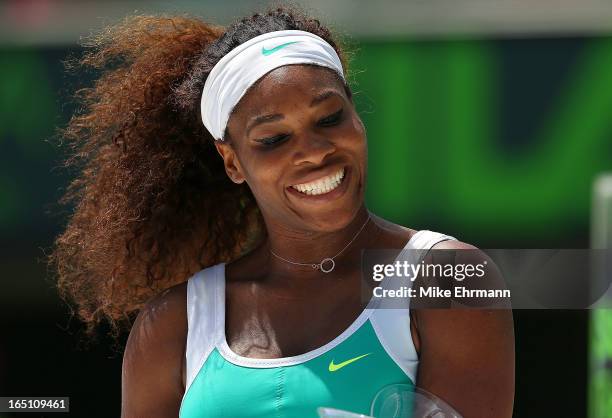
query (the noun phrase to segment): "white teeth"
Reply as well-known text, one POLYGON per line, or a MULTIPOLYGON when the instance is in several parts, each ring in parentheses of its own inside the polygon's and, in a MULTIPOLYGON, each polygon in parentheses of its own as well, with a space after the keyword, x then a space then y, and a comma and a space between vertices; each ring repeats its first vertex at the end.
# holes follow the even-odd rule
POLYGON ((336 188, 341 183, 345 173, 344 167, 338 171, 338 172, 326 177, 317 180, 309 183, 299 184, 291 186, 297 190, 308 195, 317 195, 321 194, 326 193, 336 188))

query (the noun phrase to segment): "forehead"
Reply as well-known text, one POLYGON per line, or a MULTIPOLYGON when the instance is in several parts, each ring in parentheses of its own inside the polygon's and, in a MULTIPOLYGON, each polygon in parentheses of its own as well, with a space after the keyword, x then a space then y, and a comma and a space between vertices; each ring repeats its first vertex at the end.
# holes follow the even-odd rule
POLYGON ((336 90, 340 95, 345 96, 344 85, 340 78, 333 70, 320 66, 299 64, 301 65, 289 65, 276 68, 257 81, 247 92, 240 101, 233 112, 238 116, 244 116, 244 113, 260 112, 265 108, 272 106, 277 107, 294 100, 300 101, 315 96, 323 90, 336 90))

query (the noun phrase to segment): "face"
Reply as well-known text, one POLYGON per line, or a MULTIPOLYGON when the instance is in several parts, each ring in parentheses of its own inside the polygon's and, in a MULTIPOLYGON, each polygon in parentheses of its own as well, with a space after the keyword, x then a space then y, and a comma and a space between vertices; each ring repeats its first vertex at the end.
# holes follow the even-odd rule
POLYGON ((341 228, 349 223, 363 204, 367 154, 365 129, 340 80, 329 69, 310 65, 290 65, 277 68, 259 80, 241 100, 228 121, 229 143, 216 141, 217 149, 223 158, 228 175, 236 183, 246 181, 253 193, 268 225, 275 224, 290 229, 313 231, 331 231, 341 228))

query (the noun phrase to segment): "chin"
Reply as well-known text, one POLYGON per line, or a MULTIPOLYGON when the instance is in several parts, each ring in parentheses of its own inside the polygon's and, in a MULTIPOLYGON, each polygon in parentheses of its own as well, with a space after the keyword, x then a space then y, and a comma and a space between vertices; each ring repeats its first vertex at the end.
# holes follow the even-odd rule
POLYGON ((352 222, 353 222, 361 206, 360 202, 356 202, 352 205, 347 205, 329 210, 311 211, 303 216, 302 215, 302 220, 307 223, 307 228, 321 232, 332 232, 340 230, 344 228, 352 222))

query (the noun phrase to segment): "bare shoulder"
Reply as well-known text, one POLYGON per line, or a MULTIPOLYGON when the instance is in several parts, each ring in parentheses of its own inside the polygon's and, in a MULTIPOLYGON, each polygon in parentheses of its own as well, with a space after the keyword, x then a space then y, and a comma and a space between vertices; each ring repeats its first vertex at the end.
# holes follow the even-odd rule
POLYGON ((183 373, 184 353, 187 332, 186 305, 186 282, 165 290, 147 302, 138 315, 130 333, 124 355, 122 371, 122 418, 143 416, 154 417, 177 416, 184 388, 183 373))
MULTIPOLYGON (((487 279, 500 285, 503 281, 501 274, 498 267, 490 256, 486 252, 471 244, 456 240, 445 240, 435 244, 431 249, 438 250, 460 250, 455 252, 455 262, 460 263, 476 265, 482 263, 487 264, 487 279)), ((431 251, 427 256, 426 261, 430 261, 432 256, 431 251)))
MULTIPOLYGON (((474 245, 457 240, 446 239, 448 240, 441 241, 432 246, 432 250, 460 250, 452 253, 455 255, 455 262, 474 264, 475 265, 483 262, 489 266, 489 274, 491 278, 499 275, 497 268, 493 260, 485 252, 474 245)), ((430 261, 433 255, 431 251, 427 256, 425 262, 430 261)))
POLYGON ((163 291, 147 302, 139 313, 130 333, 124 357, 124 366, 129 365, 129 360, 135 356, 145 356, 151 359, 161 360, 164 356, 163 363, 174 357, 180 362, 185 347, 187 331, 186 299, 187 287, 186 283, 181 283, 163 291))
MULTIPOLYGON (((413 313, 416 319, 417 338, 421 346, 427 349, 421 350, 418 380, 418 385, 443 398, 465 417, 512 417, 514 390, 514 331, 511 309, 493 309, 473 307, 461 309, 416 309, 413 313)), ((443 250, 456 250, 454 259, 456 263, 474 264, 488 261, 487 270, 493 267, 487 275, 487 282, 499 281, 499 273, 493 262, 485 252, 470 244, 455 240, 446 240, 438 243, 432 248, 443 250)), ((438 256, 430 252, 427 257, 434 257, 438 256)))
POLYGON ((187 292, 187 283, 185 282, 169 288, 163 291, 147 302, 141 310, 137 318, 132 330, 140 334, 144 333, 148 337, 173 337, 186 336, 187 324, 186 304, 187 292))
POLYGON ((183 282, 166 289, 158 294, 148 301, 143 309, 145 315, 162 320, 179 319, 177 318, 186 319, 187 282, 183 282))

